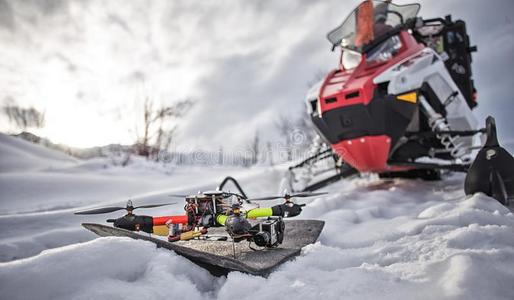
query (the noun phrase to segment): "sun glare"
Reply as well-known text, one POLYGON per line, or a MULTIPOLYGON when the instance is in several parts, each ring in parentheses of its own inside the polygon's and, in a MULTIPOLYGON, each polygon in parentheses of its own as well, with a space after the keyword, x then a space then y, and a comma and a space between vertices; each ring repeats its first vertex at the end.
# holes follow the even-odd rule
POLYGON ((71 118, 63 117, 47 122, 47 126, 39 131, 40 134, 49 138, 52 142, 78 148, 86 148, 111 144, 131 144, 135 141, 131 137, 129 131, 121 126, 117 127, 112 121, 108 121, 101 118, 93 117, 89 114, 78 116, 71 118))

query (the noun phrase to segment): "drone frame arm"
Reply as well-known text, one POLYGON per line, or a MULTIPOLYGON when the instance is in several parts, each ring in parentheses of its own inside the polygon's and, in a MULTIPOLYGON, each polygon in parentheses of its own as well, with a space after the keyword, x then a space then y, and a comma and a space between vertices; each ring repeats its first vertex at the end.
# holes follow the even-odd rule
POLYGON ((165 216, 153 217, 153 226, 159 226, 166 225, 167 222, 171 220, 171 223, 176 224, 187 224, 188 222, 188 216, 186 215, 178 215, 174 216, 165 216))
POLYGON ((254 219, 260 217, 265 217, 274 216, 272 207, 267 207, 265 208, 258 208, 252 209, 246 212, 246 218, 250 219, 254 219))
MULTIPOLYGON (((268 207, 264 208, 255 208, 250 210, 245 213, 245 218, 249 219, 253 219, 265 217, 278 216, 283 216, 283 215, 278 209, 274 209, 274 207, 268 207)), ((224 214, 218 214, 216 217, 216 221, 218 225, 224 226, 226 221, 228 218, 228 216, 224 214)))
POLYGON ((228 218, 228 216, 224 214, 218 214, 216 217, 216 223, 222 226, 225 226, 225 223, 228 218))

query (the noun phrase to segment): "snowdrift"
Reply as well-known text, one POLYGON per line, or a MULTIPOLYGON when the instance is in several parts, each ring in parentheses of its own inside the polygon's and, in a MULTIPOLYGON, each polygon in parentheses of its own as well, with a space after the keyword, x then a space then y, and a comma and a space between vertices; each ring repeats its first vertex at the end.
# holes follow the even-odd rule
POLYGON ((123 238, 102 238, 82 244, 78 244, 47 251, 36 257, 0 265, 0 291, 4 299, 161 299, 177 297, 188 299, 204 299, 213 293, 214 279, 204 270, 190 263, 185 259, 167 251, 156 249, 152 243, 123 238))
MULTIPOLYGON (((447 175, 444 181, 430 182, 411 180, 382 181, 375 178, 354 179, 340 182, 327 187, 328 195, 308 202, 300 218, 325 220, 325 226, 318 243, 303 248, 301 256, 283 265, 266 279, 236 272, 221 278, 213 277, 204 270, 167 250, 157 249, 150 243, 119 238, 96 238, 80 227, 81 222, 102 222, 111 215, 83 218, 70 214, 75 209, 84 208, 89 198, 97 201, 86 206, 124 203, 122 189, 129 189, 139 180, 142 186, 133 190, 140 204, 154 202, 173 192, 199 190, 213 187, 229 170, 213 169, 177 170, 171 175, 141 169, 87 170, 68 172, 64 169, 35 171, 31 166, 24 173, 28 181, 19 183, 23 177, 12 177, 23 172, 4 172, 0 174, 1 199, 0 235, 0 293, 4 299, 90 299, 107 298, 120 299, 205 298, 232 299, 321 299, 513 299, 514 292, 514 215, 497 201, 481 194, 466 198, 462 190, 463 175, 447 175), (73 203, 57 195, 66 194, 68 182, 61 183, 62 177, 54 176, 59 173, 78 180, 85 180, 91 187, 82 189, 73 203), (39 194, 25 197, 26 201, 17 201, 23 186, 37 185, 37 174, 45 177, 51 188, 38 190, 39 194), (49 200, 54 207, 67 205, 71 208, 23 212, 30 205, 47 205, 49 200), (8 184, 19 184, 18 189, 5 190, 8 184), (111 185, 116 180, 120 183, 111 185)), ((234 170, 230 174, 240 177, 249 194, 257 196, 278 190, 282 169, 263 168, 234 170)), ((170 207, 144 211, 149 214, 178 213, 183 209, 181 203, 170 207)))
POLYGON ((321 241, 305 248, 299 258, 282 266, 266 279, 235 272, 220 280, 171 252, 155 248, 153 244, 119 238, 105 238, 46 251, 35 257, 0 264, 0 292, 12 299, 24 299, 28 298, 51 299, 113 298, 134 299, 144 297, 151 299, 186 295, 192 299, 216 298, 221 299, 241 298, 246 299, 283 299, 284 294, 291 298, 312 299, 323 297, 329 299, 435 299, 512 299, 514 288, 510 283, 514 280, 514 218, 511 212, 487 196, 478 195, 468 198, 456 197, 460 190, 430 189, 429 184, 421 182, 400 182, 386 189, 370 189, 359 180, 336 187, 347 191, 324 198, 319 198, 307 206, 304 214, 310 217, 315 215, 326 221, 326 228, 321 237, 321 241), (27 288, 26 282, 38 283, 27 288), (405 193, 412 193, 414 197, 407 197, 405 193))
POLYGON ((0 173, 8 172, 33 170, 53 168, 68 166, 77 162, 77 160, 60 152, 42 147, 23 140, 0 133, 0 173))
POLYGON ((213 190, 227 174, 235 176, 244 184, 246 191, 253 194, 261 194, 268 191, 262 189, 280 180, 281 175, 279 171, 267 168, 237 169, 220 166, 206 167, 188 166, 180 169, 150 162, 136 157, 131 165, 125 168, 111 165, 109 159, 99 158, 88 160, 74 160, 64 154, 6 135, 0 135, 0 226, 7 229, 0 231, 0 262, 23 258, 35 255, 44 250, 90 240, 97 237, 82 228, 79 223, 86 222, 102 223, 107 218, 117 214, 101 216, 81 217, 73 215, 74 211, 105 205, 124 206, 128 198, 140 205, 155 203, 177 202, 177 204, 163 208, 147 209, 144 213, 158 215, 181 213, 184 209, 181 200, 168 197, 169 194, 195 193, 199 190, 213 190), (23 160, 30 155, 30 161, 23 160))

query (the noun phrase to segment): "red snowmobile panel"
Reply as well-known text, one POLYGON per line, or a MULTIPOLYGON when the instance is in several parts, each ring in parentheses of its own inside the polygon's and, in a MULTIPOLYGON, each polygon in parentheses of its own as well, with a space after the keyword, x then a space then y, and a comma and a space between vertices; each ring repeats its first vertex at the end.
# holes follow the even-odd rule
MULTIPOLYGON (((359 123, 362 130, 362 136, 356 135, 340 138, 346 135, 341 132, 333 132, 336 142, 332 141, 332 149, 352 166, 362 172, 387 172, 392 170, 386 163, 389 157, 392 145, 397 139, 392 140, 386 129, 381 133, 374 135, 370 135, 366 127, 372 124, 366 124, 367 113, 354 113, 358 106, 363 106, 366 111, 371 101, 386 101, 377 95, 377 85, 372 82, 374 78, 392 66, 420 52, 425 47, 419 43, 407 32, 400 32, 399 35, 402 45, 397 54, 387 61, 370 65, 365 62, 365 53, 361 62, 354 70, 334 70, 327 76, 321 87, 319 95, 319 105, 323 119, 327 122, 343 122, 343 128, 355 127, 359 123), (340 120, 324 115, 327 113, 332 114, 336 111, 340 116, 340 120)), ((391 113, 384 107, 383 115, 391 113)), ((411 114, 410 109, 408 115, 411 114)))
POLYGON ((381 135, 379 136, 366 136, 349 140, 346 140, 333 145, 334 150, 342 157, 344 161, 348 163, 361 172, 375 172, 387 169, 386 163, 389 155, 390 145, 391 139, 385 135, 381 135))

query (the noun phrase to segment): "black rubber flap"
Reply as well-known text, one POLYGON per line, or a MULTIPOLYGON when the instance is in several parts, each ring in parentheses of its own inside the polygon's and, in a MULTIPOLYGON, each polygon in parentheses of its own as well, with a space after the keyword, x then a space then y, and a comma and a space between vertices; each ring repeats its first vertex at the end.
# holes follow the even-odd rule
POLYGON ((465 180, 465 184, 464 188, 467 195, 478 192, 482 192, 496 199, 504 205, 509 205, 509 199, 514 199, 514 159, 510 153, 499 145, 497 138, 496 129, 494 118, 489 116, 486 120, 487 140, 484 146, 479 152, 469 169, 465 180))

